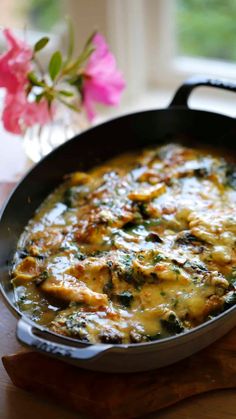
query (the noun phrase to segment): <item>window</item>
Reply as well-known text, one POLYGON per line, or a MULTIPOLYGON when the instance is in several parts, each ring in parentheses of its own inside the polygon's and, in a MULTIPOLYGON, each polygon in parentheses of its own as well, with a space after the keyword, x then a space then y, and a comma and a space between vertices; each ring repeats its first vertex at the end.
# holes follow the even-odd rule
POLYGON ((23 30, 27 24, 27 28, 34 31, 47 32, 51 32, 62 18, 62 4, 61 0, 21 0, 20 2, 17 0, 1 0, 1 5, 0 24, 2 27, 6 25, 19 30, 23 30))
POLYGON ((235 27, 236 7, 236 0, 103 0, 20 0, 2 0, 2 12, 0 18, 0 25, 7 24, 14 28, 23 28, 26 21, 28 28, 32 30, 32 37, 38 36, 38 32, 51 31, 52 39, 49 45, 53 48, 63 40, 64 23, 64 15, 69 14, 74 21, 77 49, 82 46, 89 32, 96 28, 103 32, 110 44, 124 73, 128 87, 126 97, 136 96, 150 86, 173 88, 186 78, 197 73, 223 77, 236 78, 236 31, 235 27))
POLYGON ((146 3, 146 18, 149 23, 148 34, 148 45, 151 45, 149 80, 153 84, 160 85, 175 86, 185 79, 193 74, 204 74, 223 78, 221 77, 236 79, 236 48, 235 50, 236 38, 235 20, 236 14, 236 2, 233 0, 162 0, 156 1, 152 0, 146 3))
MULTIPOLYGON (((20 0, 22 1, 14 0, 1 0, 0 26, 1 28, 8 27, 12 29, 17 35, 23 39, 26 38, 28 43, 32 45, 41 37, 46 34, 50 34, 50 42, 48 46, 41 54, 41 62, 45 65, 52 51, 56 49, 63 39, 63 35, 65 28, 65 20, 63 23, 63 4, 62 0, 20 0)), ((5 50, 5 40, 2 33, 0 33, 0 49, 5 50)))
MULTIPOLYGON (((122 105, 118 112, 147 107, 165 106, 170 100, 176 87, 186 79, 195 74, 236 79, 236 63, 234 59, 236 52, 236 30, 234 30, 234 22, 236 15, 236 0, 97 0, 67 0, 67 6, 76 26, 77 43, 84 41, 89 28, 97 27, 107 38, 127 81, 127 88, 122 105), (221 47, 218 40, 221 39, 221 47), (195 19, 196 24, 192 25, 195 19)), ((229 98, 230 106, 235 100, 235 95, 218 91, 211 89, 201 88, 193 95, 202 99, 202 92, 199 97, 198 92, 207 91, 210 100, 206 101, 206 105, 213 109, 221 110, 222 98, 229 98), (216 108, 211 103, 216 99, 216 108)), ((117 113, 116 109, 115 112, 109 110, 109 114, 117 113)))
POLYGON ((20 0, 2 0, 3 4, 0 19, 0 25, 7 24, 12 27, 21 28, 27 23, 27 27, 33 31, 29 34, 35 40, 40 36, 39 32, 50 31, 50 44, 45 50, 45 63, 48 58, 46 53, 62 44, 65 25, 64 15, 70 15, 74 22, 77 49, 80 49, 88 35, 93 29, 98 28, 107 38, 127 81, 127 90, 125 94, 127 101, 135 100, 150 88, 174 90, 183 80, 194 74, 205 74, 210 76, 236 79, 236 31, 235 27, 236 7, 236 0, 95 0, 20 0))
POLYGON ((226 61, 236 61, 236 28, 235 24, 236 10, 236 4, 235 0, 176 0, 176 24, 177 46, 177 55, 186 56, 204 57, 212 59, 220 59, 226 61))

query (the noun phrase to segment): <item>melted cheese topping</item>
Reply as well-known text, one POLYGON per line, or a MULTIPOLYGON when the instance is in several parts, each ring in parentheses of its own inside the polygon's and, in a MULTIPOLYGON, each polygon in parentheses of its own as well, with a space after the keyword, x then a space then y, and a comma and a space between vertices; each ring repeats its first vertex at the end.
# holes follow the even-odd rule
POLYGON ((236 269, 236 166, 223 159, 205 152, 173 144, 120 157, 87 173, 78 172, 68 176, 65 182, 44 202, 26 228, 20 239, 14 261, 12 276, 17 300, 21 310, 35 320, 56 332, 89 342, 132 343, 154 340, 190 329, 203 322, 235 303, 236 269))

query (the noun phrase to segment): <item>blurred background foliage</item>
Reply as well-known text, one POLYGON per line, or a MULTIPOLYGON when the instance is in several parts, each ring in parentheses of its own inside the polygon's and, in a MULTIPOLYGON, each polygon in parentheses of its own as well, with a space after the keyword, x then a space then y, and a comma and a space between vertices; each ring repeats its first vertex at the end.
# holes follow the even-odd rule
POLYGON ((28 19, 27 19, 30 24, 34 29, 42 31, 51 31, 56 24, 61 20, 61 0, 31 0, 24 3, 23 7, 28 19))
MULTIPOLYGON (((176 55, 202 57, 232 61, 236 61, 236 0, 170 0, 175 5, 175 13, 174 17, 175 32, 174 36, 176 45, 176 55)), ((0 25, 5 26, 8 21, 8 26, 21 29, 27 24, 27 28, 35 31, 46 32, 55 32, 59 25, 65 23, 64 14, 68 0, 0 0, 1 6, 0 25)))
POLYGON ((177 55, 194 56, 222 59, 229 61, 236 61, 236 0, 176 0, 176 25, 177 55))
MULTIPOLYGON (((175 2, 176 18, 175 26, 176 28, 176 51, 177 55, 182 55, 203 57, 220 59, 230 61, 236 60, 236 0, 172 0, 175 2)), ((30 25, 36 29, 43 31, 49 31, 62 20, 62 0, 29 0, 24 2, 25 13, 27 14, 30 25)))

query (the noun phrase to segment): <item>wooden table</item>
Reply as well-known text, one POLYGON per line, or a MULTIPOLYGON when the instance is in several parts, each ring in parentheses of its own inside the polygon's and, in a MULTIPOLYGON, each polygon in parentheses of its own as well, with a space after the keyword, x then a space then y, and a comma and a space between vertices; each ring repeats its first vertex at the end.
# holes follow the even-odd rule
MULTIPOLYGON (((12 384, 5 371, 1 363, 0 366, 0 419, 79 419, 78 415, 50 401, 19 389, 12 384)), ((223 391, 217 391, 194 397, 162 411, 157 414, 146 416, 147 419, 155 418, 162 419, 197 419, 201 418, 208 419, 231 419, 236 418, 236 390, 225 390, 223 391)), ((17 351, 22 350, 22 346, 18 343, 15 337, 16 320, 4 303, 1 296, 0 298, 0 356, 7 354, 11 354, 17 351)), ((13 184, 0 183, 0 203, 2 203, 6 196, 12 188, 13 184)))

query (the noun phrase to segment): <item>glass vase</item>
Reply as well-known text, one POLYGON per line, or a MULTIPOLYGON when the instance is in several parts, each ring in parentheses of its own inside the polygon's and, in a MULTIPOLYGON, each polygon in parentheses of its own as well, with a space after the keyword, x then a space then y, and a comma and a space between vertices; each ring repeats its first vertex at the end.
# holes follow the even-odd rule
POLYGON ((78 113, 66 107, 59 107, 56 112, 52 121, 42 126, 37 125, 27 128, 23 137, 23 147, 28 158, 31 162, 35 163, 45 156, 57 147, 89 127, 87 119, 83 113, 78 113))

